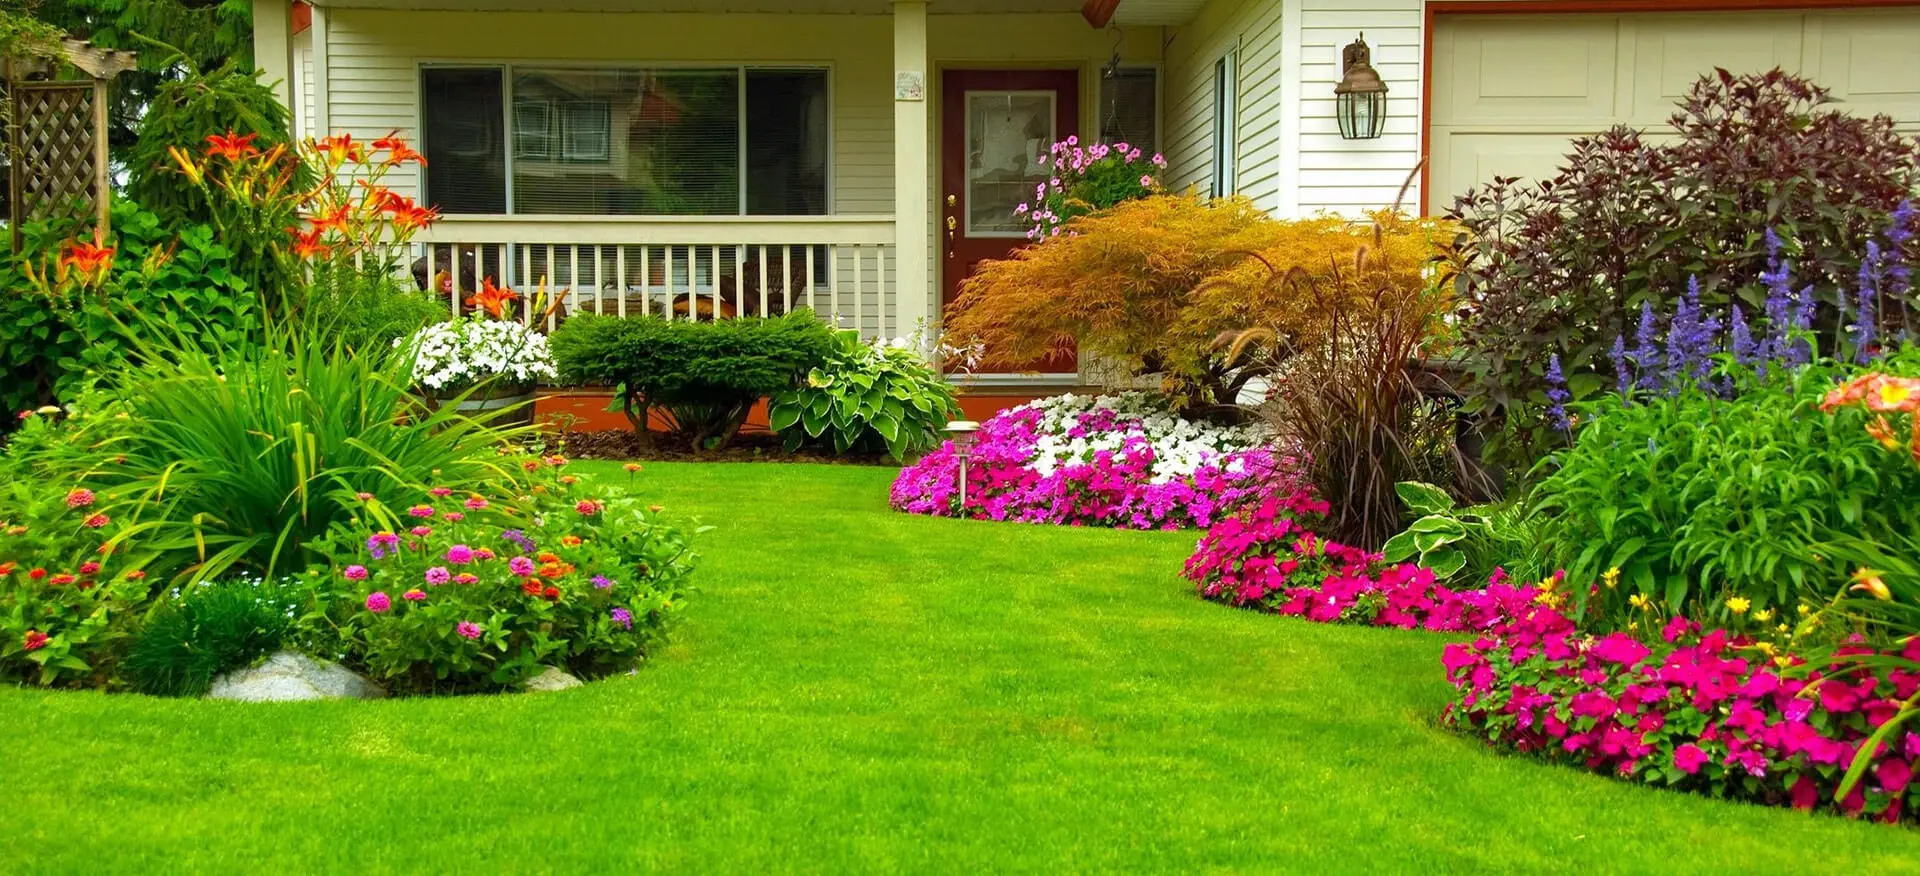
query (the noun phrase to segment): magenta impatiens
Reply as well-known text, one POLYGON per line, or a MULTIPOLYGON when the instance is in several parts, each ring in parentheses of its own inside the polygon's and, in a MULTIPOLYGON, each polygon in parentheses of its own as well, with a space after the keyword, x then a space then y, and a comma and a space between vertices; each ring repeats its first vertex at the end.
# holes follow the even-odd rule
POLYGON ((1141 393, 1093 398, 1066 395, 1007 410, 983 423, 971 451, 964 508, 960 503, 958 454, 950 441, 901 472, 891 490, 892 507, 910 513, 1046 524, 1107 526, 1132 529, 1175 529, 1207 526, 1236 509, 1292 484, 1293 459, 1267 445, 1266 436, 1255 429, 1216 426, 1181 418, 1141 393))
MULTIPOLYGON (((1650 784, 1803 809, 1835 805, 1841 812, 1893 822, 1906 817, 1914 794, 1913 766, 1920 757, 1920 734, 1895 729, 1875 749, 1862 781, 1836 803, 1836 793, 1857 752, 1920 691, 1920 673, 1859 660, 1844 672, 1825 674, 1767 644, 1717 630, 1704 632, 1688 620, 1676 619, 1663 628, 1667 645, 1658 651, 1621 632, 1598 636, 1581 631, 1569 617, 1553 606, 1533 605, 1507 616, 1478 640, 1447 646, 1442 662, 1458 693, 1445 714, 1448 722, 1496 744, 1650 784)), ((1909 639, 1902 654, 1908 660, 1920 659, 1920 639, 1909 639)), ((1854 645, 1841 653, 1871 658, 1873 649, 1854 645)))
POLYGON ((1339 622, 1445 631, 1476 631, 1488 628, 1502 618, 1524 609, 1535 597, 1532 592, 1497 580, 1482 590, 1457 591, 1439 584, 1431 570, 1411 564, 1388 565, 1376 554, 1319 537, 1311 527, 1323 521, 1330 507, 1301 488, 1288 494, 1268 496, 1244 512, 1212 525, 1186 564, 1185 572, 1203 598, 1325 623, 1339 622))

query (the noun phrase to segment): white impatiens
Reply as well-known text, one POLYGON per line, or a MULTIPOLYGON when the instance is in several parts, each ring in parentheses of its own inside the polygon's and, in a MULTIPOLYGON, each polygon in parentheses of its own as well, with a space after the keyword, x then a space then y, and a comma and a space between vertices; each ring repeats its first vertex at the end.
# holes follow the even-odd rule
POLYGON ((1068 394, 1034 401, 1023 407, 1042 413, 1036 436, 1036 455, 1030 466, 1045 477, 1065 464, 1088 462, 1100 451, 1119 452, 1131 439, 1143 439, 1154 449, 1150 477, 1151 483, 1164 483, 1189 476, 1209 462, 1234 452, 1270 444, 1271 435, 1260 426, 1230 427, 1186 419, 1171 411, 1160 397, 1141 392, 1126 392, 1115 395, 1091 396, 1068 394))
POLYGON ((396 341, 396 345, 410 344, 415 356, 413 375, 416 382, 429 390, 440 391, 460 390, 490 378, 497 378, 509 384, 530 384, 539 378, 557 377, 545 337, 517 322, 476 318, 468 318, 426 327, 410 338, 396 341))

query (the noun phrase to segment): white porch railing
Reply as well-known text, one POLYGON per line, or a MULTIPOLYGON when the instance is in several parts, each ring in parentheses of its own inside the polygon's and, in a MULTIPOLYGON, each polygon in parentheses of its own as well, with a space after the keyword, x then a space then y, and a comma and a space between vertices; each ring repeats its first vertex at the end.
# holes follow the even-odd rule
POLYGON ((446 298, 453 313, 473 312, 470 301, 486 279, 520 293, 522 315, 533 312, 535 292, 544 286, 551 309, 545 320, 549 330, 572 314, 650 315, 673 319, 704 319, 783 314, 805 306, 830 324, 857 329, 867 338, 908 334, 915 327, 900 324, 893 216, 842 216, 790 217, 449 216, 441 219, 415 237, 410 263, 416 282, 446 298))

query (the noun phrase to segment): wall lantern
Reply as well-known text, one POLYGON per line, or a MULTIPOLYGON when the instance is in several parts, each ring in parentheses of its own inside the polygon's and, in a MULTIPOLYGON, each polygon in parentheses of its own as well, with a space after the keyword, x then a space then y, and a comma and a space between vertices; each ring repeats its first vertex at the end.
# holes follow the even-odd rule
POLYGON ((951 436, 951 442, 959 464, 958 495, 959 501, 957 516, 964 516, 967 495, 968 465, 972 448, 976 441, 980 426, 979 422, 967 420, 949 421, 944 430, 951 436))
POLYGON ((1387 87, 1371 64, 1371 53, 1362 33, 1359 39, 1345 47, 1342 54, 1343 79, 1335 88, 1339 129, 1343 140, 1377 139, 1381 136, 1385 125, 1387 87))

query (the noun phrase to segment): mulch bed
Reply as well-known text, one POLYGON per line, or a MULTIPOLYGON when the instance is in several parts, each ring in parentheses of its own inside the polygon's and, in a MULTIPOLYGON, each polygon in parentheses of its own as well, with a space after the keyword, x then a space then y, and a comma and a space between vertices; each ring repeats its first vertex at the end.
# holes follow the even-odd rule
POLYGON ((726 450, 697 452, 683 439, 657 432, 652 434, 652 447, 643 446, 637 434, 629 430, 567 432, 565 438, 567 456, 578 459, 721 462, 803 463, 814 464, 897 466, 886 454, 850 454, 842 456, 807 448, 791 454, 785 451, 783 439, 771 433, 741 433, 726 450))

